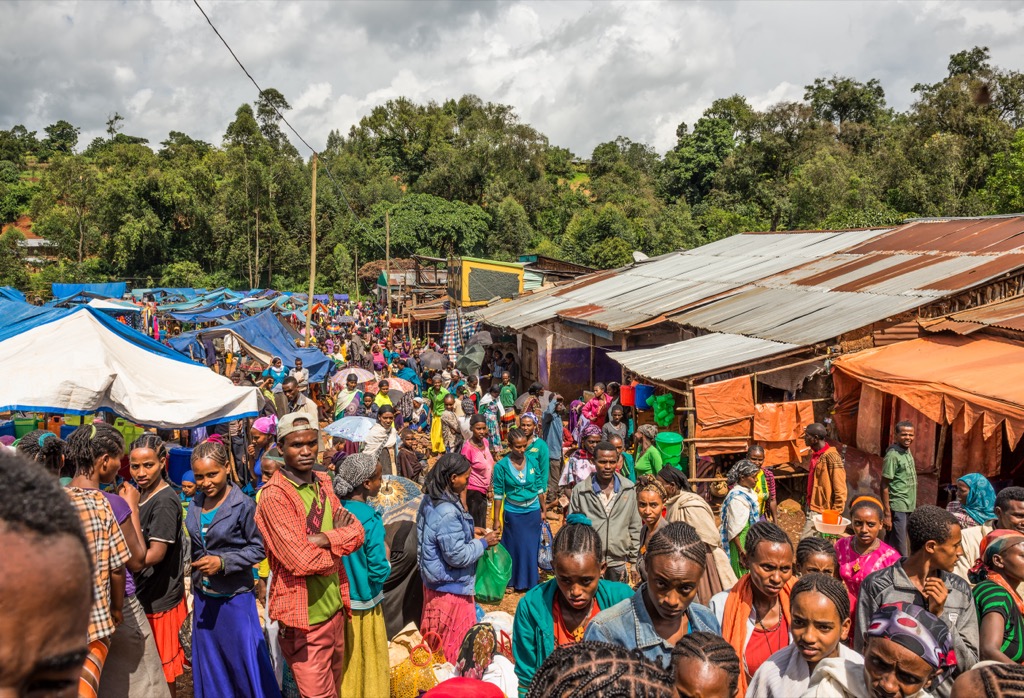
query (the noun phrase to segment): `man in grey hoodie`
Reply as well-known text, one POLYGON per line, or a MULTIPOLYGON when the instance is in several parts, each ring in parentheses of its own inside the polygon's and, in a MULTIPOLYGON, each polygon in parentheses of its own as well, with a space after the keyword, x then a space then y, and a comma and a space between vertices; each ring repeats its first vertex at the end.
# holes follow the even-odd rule
POLYGON ((596 471, 575 486, 571 492, 569 508, 570 512, 583 514, 589 518, 602 541, 606 566, 605 578, 612 581, 627 582, 626 563, 635 560, 638 552, 642 525, 637 506, 636 490, 632 482, 616 473, 619 456, 615 446, 605 440, 597 445, 595 452, 596 471))

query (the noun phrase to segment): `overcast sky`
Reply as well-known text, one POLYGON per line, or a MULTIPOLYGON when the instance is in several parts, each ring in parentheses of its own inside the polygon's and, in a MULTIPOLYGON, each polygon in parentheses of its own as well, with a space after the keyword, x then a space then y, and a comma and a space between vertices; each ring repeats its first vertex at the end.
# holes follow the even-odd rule
MULTIPOLYGON (((624 1, 474 2, 467 0, 234 2, 199 0, 260 85, 278 88, 292 104, 287 116, 314 147, 321 148, 331 128, 344 132, 375 106, 397 96, 438 101, 468 93, 513 106, 523 120, 547 135, 551 142, 588 157, 594 146, 622 134, 665 151, 673 145, 680 120, 692 124, 714 99, 740 92, 756 107, 802 97, 804 85, 832 73, 882 81, 890 105, 903 109, 911 103, 913 84, 940 80, 950 54, 977 45, 989 45, 995 65, 1024 71, 1024 4, 1012 2, 724 2, 704 3, 624 1)), ((256 99, 255 90, 189 0, 0 1, 0 129, 21 123, 41 134, 44 126, 63 118, 83 128, 81 146, 104 131, 106 118, 116 110, 125 117, 124 132, 159 143, 171 129, 219 144, 239 104, 256 99)))

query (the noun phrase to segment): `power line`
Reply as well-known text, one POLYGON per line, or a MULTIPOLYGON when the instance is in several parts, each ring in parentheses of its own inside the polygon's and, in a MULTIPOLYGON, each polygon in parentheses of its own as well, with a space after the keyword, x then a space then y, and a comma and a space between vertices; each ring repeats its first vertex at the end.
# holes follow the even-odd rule
MULTIPOLYGON (((261 96, 264 96, 264 90, 258 83, 241 61, 226 40, 221 34, 203 8, 197 0, 193 0, 194 4, 201 13, 208 24, 228 51, 236 63, 256 88, 261 96)), ((343 189, 332 174, 329 161, 324 161, 324 171, 335 187, 338 193, 360 228, 366 233, 368 239, 374 242, 384 252, 383 248, 363 222, 351 204, 343 189)), ((322 154, 312 147, 277 108, 273 103, 267 102, 282 121, 297 138, 304 145, 310 150, 312 154, 324 160, 322 154)))

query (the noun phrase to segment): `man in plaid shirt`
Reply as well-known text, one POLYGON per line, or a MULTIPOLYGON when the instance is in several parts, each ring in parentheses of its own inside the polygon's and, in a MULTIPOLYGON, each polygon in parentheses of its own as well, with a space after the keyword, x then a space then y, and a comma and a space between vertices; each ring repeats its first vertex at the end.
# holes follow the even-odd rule
POLYGON ((319 427, 305 412, 285 415, 278 425, 276 438, 285 462, 262 489, 256 512, 256 523, 263 536, 272 575, 269 605, 269 616, 281 624, 280 645, 303 698, 337 698, 343 669, 345 621, 350 611, 349 584, 341 558, 363 545, 365 533, 359 521, 343 508, 334 493, 329 475, 313 471, 318 451, 319 427))

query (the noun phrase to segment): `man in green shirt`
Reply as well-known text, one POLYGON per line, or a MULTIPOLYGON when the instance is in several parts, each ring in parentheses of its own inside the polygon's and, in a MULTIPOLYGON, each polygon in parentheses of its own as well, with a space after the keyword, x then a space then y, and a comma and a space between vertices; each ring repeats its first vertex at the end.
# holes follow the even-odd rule
POLYGON ((903 556, 908 556, 907 521, 909 514, 916 510, 917 479, 915 463, 910 449, 915 437, 913 424, 908 421, 901 421, 895 425, 896 443, 890 446, 885 455, 882 470, 881 496, 884 512, 883 526, 887 529, 886 542, 893 547, 903 556))
POLYGON ((502 373, 502 382, 499 395, 499 399, 506 413, 515 410, 515 403, 518 397, 518 392, 516 386, 511 383, 511 374, 506 371, 502 373))

